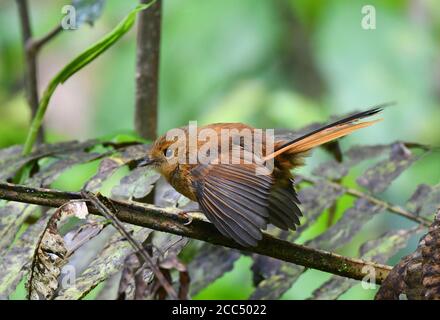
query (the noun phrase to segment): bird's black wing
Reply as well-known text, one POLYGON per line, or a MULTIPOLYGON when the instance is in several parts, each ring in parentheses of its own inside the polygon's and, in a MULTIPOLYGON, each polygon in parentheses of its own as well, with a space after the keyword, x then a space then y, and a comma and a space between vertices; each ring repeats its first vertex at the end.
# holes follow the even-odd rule
POLYGON ((298 205, 300 204, 297 194, 294 188, 294 183, 291 179, 290 182, 286 187, 276 187, 273 189, 269 198, 269 222, 280 228, 285 230, 290 229, 296 230, 296 225, 300 225, 300 221, 299 219, 302 215, 302 214, 298 205))
POLYGON ((255 246, 262 237, 261 229, 265 229, 268 223, 269 209, 268 210, 270 193, 274 183, 272 175, 264 175, 256 173, 257 165, 253 164, 198 164, 191 172, 193 179, 198 201, 202 210, 210 221, 214 224, 221 233, 244 246, 255 246))

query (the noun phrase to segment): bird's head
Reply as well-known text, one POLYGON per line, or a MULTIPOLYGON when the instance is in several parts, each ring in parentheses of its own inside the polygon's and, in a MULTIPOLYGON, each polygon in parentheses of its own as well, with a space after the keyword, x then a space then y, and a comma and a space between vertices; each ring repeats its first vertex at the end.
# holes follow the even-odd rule
POLYGON ((168 139, 166 135, 165 135, 158 138, 153 144, 146 157, 138 161, 138 166, 151 166, 153 167, 167 178, 171 175, 179 164, 177 156, 177 148, 178 144, 176 139, 168 139))

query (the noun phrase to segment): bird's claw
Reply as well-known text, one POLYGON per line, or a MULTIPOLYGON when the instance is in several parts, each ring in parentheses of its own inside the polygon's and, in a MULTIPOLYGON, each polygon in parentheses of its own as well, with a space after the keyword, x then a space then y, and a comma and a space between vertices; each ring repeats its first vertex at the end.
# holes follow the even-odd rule
POLYGON ((190 225, 192 223, 193 219, 188 213, 190 212, 188 211, 181 211, 177 214, 181 217, 187 220, 184 224, 186 227, 186 225, 190 225))

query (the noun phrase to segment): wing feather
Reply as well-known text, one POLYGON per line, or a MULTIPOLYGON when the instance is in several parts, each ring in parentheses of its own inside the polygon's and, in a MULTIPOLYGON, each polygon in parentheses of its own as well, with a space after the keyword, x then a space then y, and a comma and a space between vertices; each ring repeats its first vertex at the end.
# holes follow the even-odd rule
POLYGON ((293 180, 288 186, 283 188, 279 187, 273 189, 271 195, 269 199, 270 206, 269 207, 269 222, 273 223, 276 226, 284 230, 291 229, 295 230, 297 225, 301 224, 299 219, 302 215, 301 211, 298 206, 299 202, 296 192, 293 185, 293 180))
POLYGON ((196 190, 197 199, 203 211, 207 217, 219 230, 223 234, 229 237, 244 246, 255 246, 262 237, 261 229, 265 229, 268 222, 269 211, 268 207, 269 203, 269 199, 274 182, 272 176, 268 175, 256 175, 256 164, 214 164, 204 165, 200 164, 191 172, 194 176, 194 186, 196 190))

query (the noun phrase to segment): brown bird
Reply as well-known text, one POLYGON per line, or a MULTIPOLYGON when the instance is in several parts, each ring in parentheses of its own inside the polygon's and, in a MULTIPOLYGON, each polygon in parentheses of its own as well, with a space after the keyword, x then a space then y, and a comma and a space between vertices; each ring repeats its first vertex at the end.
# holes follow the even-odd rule
POLYGON ((202 211, 221 233, 243 246, 255 246, 262 237, 262 231, 270 223, 284 230, 296 228, 302 216, 291 170, 303 164, 303 157, 313 148, 347 135, 359 129, 372 125, 381 120, 367 121, 358 121, 381 112, 383 105, 369 110, 355 114, 319 128, 290 141, 274 141, 272 151, 266 136, 262 138, 253 138, 250 149, 244 138, 236 139, 237 131, 247 130, 256 136, 257 130, 242 123, 219 123, 197 128, 197 135, 204 130, 211 133, 211 139, 199 139, 192 147, 188 140, 192 138, 189 127, 180 128, 184 135, 170 139, 170 135, 164 135, 156 140, 146 158, 139 162, 139 166, 152 164, 179 193, 198 203, 202 211), (206 155, 210 156, 213 150, 218 152, 210 161, 190 161, 192 151, 208 147, 206 155), (236 131, 228 137, 226 151, 219 142, 227 130, 236 131), (240 163, 232 162, 234 150, 239 150, 235 157, 240 163), (267 163, 273 159, 273 170, 267 169, 267 163), (178 147, 183 148, 183 157, 179 158, 178 147), (258 169, 266 169, 265 174, 258 173, 258 169), (250 155, 253 160, 246 162, 250 155), (262 152, 257 152, 259 147, 262 152))

